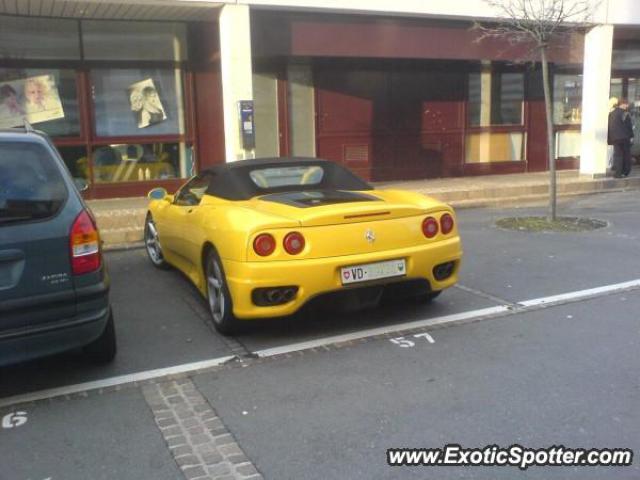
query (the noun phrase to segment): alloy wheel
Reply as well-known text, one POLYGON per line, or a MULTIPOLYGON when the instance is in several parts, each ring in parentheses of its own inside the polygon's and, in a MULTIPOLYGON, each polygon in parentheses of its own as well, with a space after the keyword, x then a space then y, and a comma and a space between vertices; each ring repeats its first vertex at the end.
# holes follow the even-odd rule
POLYGON ((163 263, 164 257, 163 259, 162 249, 157 230, 155 224, 150 217, 147 221, 145 232, 145 245, 149 256, 152 262, 156 265, 160 265, 163 263))
POLYGON ((215 259, 211 259, 207 265, 207 286, 208 300, 213 321, 218 324, 222 322, 225 314, 224 279, 219 263, 215 259))

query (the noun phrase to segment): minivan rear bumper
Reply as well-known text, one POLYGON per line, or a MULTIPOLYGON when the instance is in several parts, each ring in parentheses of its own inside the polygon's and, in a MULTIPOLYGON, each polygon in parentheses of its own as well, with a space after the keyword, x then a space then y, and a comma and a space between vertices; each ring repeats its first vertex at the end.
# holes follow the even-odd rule
POLYGON ((90 343, 101 335, 105 328, 110 312, 109 307, 97 312, 79 315, 72 319, 67 319, 30 329, 24 329, 0 334, 0 366, 7 365, 46 356, 84 346, 90 343))
POLYGON ((108 280, 79 291, 76 315, 72 317, 35 325, 27 325, 23 327, 4 331, 0 331, 0 366, 7 365, 50 355, 85 346, 95 340, 103 333, 110 314, 110 309, 108 297, 109 285, 108 280))

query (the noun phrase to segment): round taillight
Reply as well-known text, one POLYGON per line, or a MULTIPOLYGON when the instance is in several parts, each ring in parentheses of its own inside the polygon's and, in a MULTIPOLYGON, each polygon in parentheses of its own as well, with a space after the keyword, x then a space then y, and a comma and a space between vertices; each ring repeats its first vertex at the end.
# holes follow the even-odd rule
POLYGON ((438 223, 434 217, 428 217, 423 220, 422 225, 422 230, 425 237, 429 238, 433 238, 438 232, 438 223))
POLYGON ((254 239, 253 246, 254 250, 258 255, 263 256, 267 256, 273 253, 275 249, 276 245, 275 239, 272 235, 264 233, 259 235, 254 239))
POLYGON ((287 234, 284 238, 283 245, 286 252, 292 255, 299 254, 304 249, 305 245, 305 240, 303 236, 298 232, 292 232, 287 234))
POLYGON ((447 234, 448 234, 452 231, 454 226, 454 222, 453 218, 450 214, 446 213, 440 218, 440 224, 442 233, 446 235, 447 234))

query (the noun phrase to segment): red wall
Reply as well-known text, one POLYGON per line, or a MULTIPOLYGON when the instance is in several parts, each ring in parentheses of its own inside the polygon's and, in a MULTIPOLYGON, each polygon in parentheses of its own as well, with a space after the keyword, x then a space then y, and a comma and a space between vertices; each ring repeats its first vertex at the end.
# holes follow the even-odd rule
MULTIPOLYGON (((252 13, 252 31, 254 56, 282 56, 433 59, 452 60, 531 60, 535 54, 530 45, 511 46, 506 40, 495 38, 478 41, 479 34, 470 22, 455 22, 393 18, 386 18, 349 15, 290 14, 259 11, 252 13)), ((568 40, 563 39, 550 46, 549 61, 563 63, 581 63, 583 54, 583 37, 577 34, 568 40)))
POLYGON ((225 148, 222 86, 220 69, 219 32, 217 23, 206 23, 193 24, 190 33, 190 43, 193 47, 192 54, 194 86, 194 106, 196 129, 195 129, 199 171, 206 167, 225 162, 225 148))

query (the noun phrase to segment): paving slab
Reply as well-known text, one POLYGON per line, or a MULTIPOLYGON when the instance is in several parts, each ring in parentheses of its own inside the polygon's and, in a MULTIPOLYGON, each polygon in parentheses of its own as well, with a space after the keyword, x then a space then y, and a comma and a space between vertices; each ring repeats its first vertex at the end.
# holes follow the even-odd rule
MULTIPOLYGON (((140 391, 133 390, 124 392, 117 392, 66 401, 20 406, 20 411, 25 412, 27 421, 24 425, 10 429, 0 429, 0 480, 101 480, 138 480, 142 479, 165 480, 179 480, 182 476, 154 422, 153 416, 140 391)), ((0 418, 10 413, 12 409, 1 409, 0 418)))

